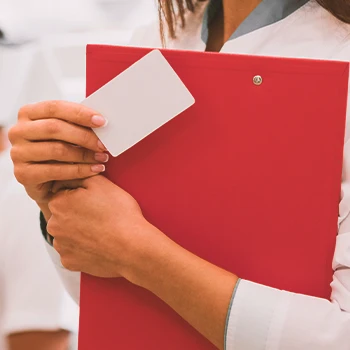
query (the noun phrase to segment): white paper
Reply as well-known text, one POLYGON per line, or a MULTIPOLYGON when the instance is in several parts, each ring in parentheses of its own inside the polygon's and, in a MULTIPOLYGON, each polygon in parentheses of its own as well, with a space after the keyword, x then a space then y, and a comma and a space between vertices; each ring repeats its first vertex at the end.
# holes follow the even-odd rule
POLYGON ((81 103, 97 111, 108 120, 108 124, 102 128, 93 130, 114 157, 120 154, 131 147, 195 103, 194 98, 161 53, 160 51, 154 50, 86 99, 81 103))

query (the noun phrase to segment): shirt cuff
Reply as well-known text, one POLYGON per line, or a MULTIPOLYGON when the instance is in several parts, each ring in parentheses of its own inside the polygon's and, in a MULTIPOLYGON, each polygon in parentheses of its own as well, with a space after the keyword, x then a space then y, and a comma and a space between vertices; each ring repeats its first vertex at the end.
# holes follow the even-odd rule
POLYGON ((61 263, 60 255, 58 253, 53 247, 46 243, 46 248, 54 265, 55 265, 57 271, 66 290, 71 297, 75 302, 78 306, 80 302, 80 288, 81 272, 75 272, 65 269, 61 263))
POLYGON ((228 321, 225 346, 227 350, 234 350, 238 349, 253 350, 278 349, 274 346, 279 343, 279 337, 284 326, 292 293, 289 293, 244 280, 241 280, 236 292, 235 298, 230 312, 228 316, 228 321))
POLYGON ((239 284, 241 280, 242 279, 238 279, 234 288, 229 306, 227 314, 225 329, 224 336, 224 346, 225 350, 228 348, 226 346, 227 342, 227 334, 229 323, 230 316, 234 299, 237 292, 238 286, 239 288, 239 284))
POLYGON ((49 312, 52 310, 41 310, 23 311, 13 312, 2 326, 2 334, 6 336, 17 333, 40 331, 42 332, 64 330, 74 333, 78 333, 79 315, 79 310, 76 304, 72 301, 67 294, 64 298, 69 298, 67 301, 63 300, 60 301, 63 309, 55 314, 49 312))

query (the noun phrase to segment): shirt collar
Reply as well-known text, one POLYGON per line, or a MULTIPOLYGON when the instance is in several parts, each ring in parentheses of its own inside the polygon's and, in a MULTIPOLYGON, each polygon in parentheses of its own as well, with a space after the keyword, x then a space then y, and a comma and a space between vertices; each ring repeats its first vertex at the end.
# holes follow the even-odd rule
MULTIPOLYGON (((232 40, 239 37, 261 28, 277 22, 285 18, 307 3, 310 0, 263 0, 257 7, 236 30, 232 35, 229 40, 232 40)), ((222 0, 211 0, 207 8, 204 18, 202 29, 202 40, 207 43, 208 35, 208 26, 218 11, 222 10, 222 0)))

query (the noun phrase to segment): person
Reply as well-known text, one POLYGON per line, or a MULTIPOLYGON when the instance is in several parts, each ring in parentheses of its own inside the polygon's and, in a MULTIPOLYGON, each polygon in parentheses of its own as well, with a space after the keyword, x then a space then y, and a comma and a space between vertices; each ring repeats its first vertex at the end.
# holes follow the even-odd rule
POLYGON ((0 125, 0 153, 4 151, 7 147, 8 141, 5 129, 4 127, 0 125))
MULTIPOLYGON (((339 231, 333 264, 334 276, 330 301, 279 290, 241 279, 233 273, 224 270, 196 256, 174 242, 144 218, 140 207, 134 198, 102 176, 108 156, 104 147, 90 128, 103 127, 107 121, 97 112, 77 104, 59 101, 48 101, 23 107, 19 112, 18 123, 10 132, 14 170, 18 181, 24 185, 29 196, 36 201, 42 213, 42 225, 45 236, 59 254, 61 263, 67 270, 64 277, 72 279, 66 283, 73 294, 77 292, 79 271, 101 277, 124 277, 130 282, 149 290, 171 307, 218 348, 252 350, 267 349, 350 350, 350 137, 348 124, 346 134, 341 197, 339 207, 339 231)), ((135 45, 170 48, 272 56, 295 57, 350 61, 350 4, 348 0, 225 0, 219 1, 159 0, 161 19, 161 34, 156 24, 135 34, 135 45)))
POLYGON ((40 237, 40 227, 37 217, 36 204, 29 199, 23 187, 18 184, 13 175, 13 169, 8 146, 6 127, 2 126, 0 130, 0 179, 1 186, 0 197, 0 350, 21 350, 25 349, 46 350, 64 350, 73 349, 78 327, 78 307, 64 289, 40 237))

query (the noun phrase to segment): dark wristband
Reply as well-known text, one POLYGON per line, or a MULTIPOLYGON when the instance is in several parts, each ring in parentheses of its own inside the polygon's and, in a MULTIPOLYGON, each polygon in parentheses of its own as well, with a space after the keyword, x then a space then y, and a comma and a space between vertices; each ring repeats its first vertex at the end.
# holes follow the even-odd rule
POLYGON ((53 246, 53 243, 54 237, 50 235, 47 231, 47 223, 45 218, 42 212, 40 212, 40 226, 42 233, 44 237, 44 238, 49 245, 53 246))

